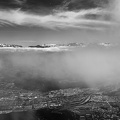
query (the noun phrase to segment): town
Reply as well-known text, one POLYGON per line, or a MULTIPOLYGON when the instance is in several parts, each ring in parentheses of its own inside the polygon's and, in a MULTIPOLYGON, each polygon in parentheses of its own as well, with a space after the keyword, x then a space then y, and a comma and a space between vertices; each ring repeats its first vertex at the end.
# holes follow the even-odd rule
POLYGON ((46 108, 51 110, 56 111, 68 110, 72 112, 76 117, 76 120, 77 120, 77 118, 80 118, 80 120, 99 120, 103 119, 112 120, 119 120, 120 118, 120 105, 119 100, 120 102, 120 97, 118 96, 107 96, 105 92, 98 89, 86 88, 82 89, 78 88, 73 88, 56 90, 43 93, 42 93, 39 91, 33 91, 23 90, 15 87, 13 82, 7 86, 8 89, 5 88, 0 90, 0 114, 6 114, 10 113, 15 112, 27 111, 32 110, 34 111, 40 109, 46 109, 46 108))

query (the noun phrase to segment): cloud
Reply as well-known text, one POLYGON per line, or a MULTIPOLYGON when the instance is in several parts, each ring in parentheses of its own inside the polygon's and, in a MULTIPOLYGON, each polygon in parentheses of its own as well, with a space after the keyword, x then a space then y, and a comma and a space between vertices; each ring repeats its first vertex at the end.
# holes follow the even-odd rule
POLYGON ((16 85, 22 88, 29 89, 38 89, 42 91, 57 89, 61 88, 76 87, 83 87, 84 85, 88 86, 93 87, 108 85, 120 84, 120 79, 119 81, 120 75, 120 50, 119 45, 116 49, 116 47, 110 47, 106 49, 101 48, 92 48, 88 46, 82 49, 80 48, 74 49, 73 51, 67 52, 55 52, 57 51, 52 52, 42 51, 41 53, 41 50, 37 52, 33 51, 26 52, 25 50, 22 52, 10 52, 10 51, 6 53, 1 51, 0 54, 0 69, 1 73, 0 74, 3 78, 5 80, 11 81, 11 80, 15 82, 15 86, 16 85))
POLYGON ((86 29, 101 30, 105 28, 105 27, 110 25, 113 24, 111 21, 108 21, 104 20, 103 15, 105 12, 102 10, 98 8, 94 9, 85 10, 75 11, 54 11, 54 13, 52 14, 46 15, 42 15, 30 13, 23 11, 22 11, 19 9, 15 10, 11 10, 7 11, 3 10, 0 11, 0 25, 2 26, 9 25, 13 26, 11 25, 29 26, 34 26, 47 28, 51 29, 55 29, 60 28, 65 29, 69 28, 84 29, 82 28, 86 29), (90 19, 85 17, 88 15, 92 16, 96 16, 98 15, 100 19, 94 18, 96 19, 90 19))
POLYGON ((27 0, 13 0, 13 3, 20 5, 24 4, 24 2, 25 4, 27 0))

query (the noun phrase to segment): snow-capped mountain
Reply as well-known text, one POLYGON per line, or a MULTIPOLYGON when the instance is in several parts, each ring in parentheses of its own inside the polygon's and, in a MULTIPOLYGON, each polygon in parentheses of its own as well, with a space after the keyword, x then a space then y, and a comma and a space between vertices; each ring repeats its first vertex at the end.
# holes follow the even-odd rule
POLYGON ((34 48, 44 48, 57 47, 77 47, 81 46, 84 47, 86 45, 83 43, 69 43, 67 44, 45 44, 33 46, 29 46, 27 47, 34 48))
POLYGON ((22 46, 21 45, 9 44, 0 44, 0 47, 6 47, 17 48, 21 48, 22 46))

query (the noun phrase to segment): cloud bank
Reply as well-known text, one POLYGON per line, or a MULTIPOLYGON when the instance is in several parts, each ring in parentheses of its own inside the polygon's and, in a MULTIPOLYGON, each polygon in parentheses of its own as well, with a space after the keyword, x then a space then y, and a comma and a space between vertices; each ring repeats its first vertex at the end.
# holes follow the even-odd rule
POLYGON ((26 89, 38 89, 41 91, 46 91, 63 88, 78 87, 94 87, 112 85, 118 85, 119 89, 120 87, 120 79, 119 81, 120 75, 120 49, 118 48, 110 48, 106 49, 96 48, 87 48, 89 47, 81 49, 76 49, 75 51, 69 52, 41 52, 30 51, 28 52, 0 52, 0 74, 1 80, 5 80, 9 82, 14 82, 16 86, 26 89))

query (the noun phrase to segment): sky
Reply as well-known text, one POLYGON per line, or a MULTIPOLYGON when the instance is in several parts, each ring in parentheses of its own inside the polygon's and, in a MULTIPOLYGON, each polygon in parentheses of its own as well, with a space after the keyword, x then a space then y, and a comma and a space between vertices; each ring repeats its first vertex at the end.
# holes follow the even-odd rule
POLYGON ((86 43, 95 42, 119 42, 119 34, 117 34, 119 30, 119 21, 118 15, 119 7, 117 7, 120 3, 116 0, 115 0, 114 4, 113 2, 104 2, 104 0, 103 0, 102 4, 97 0, 62 0, 8 0, 0 0, 0 43, 16 44, 20 44, 24 46, 40 44, 47 43, 57 43, 82 42, 86 43))

